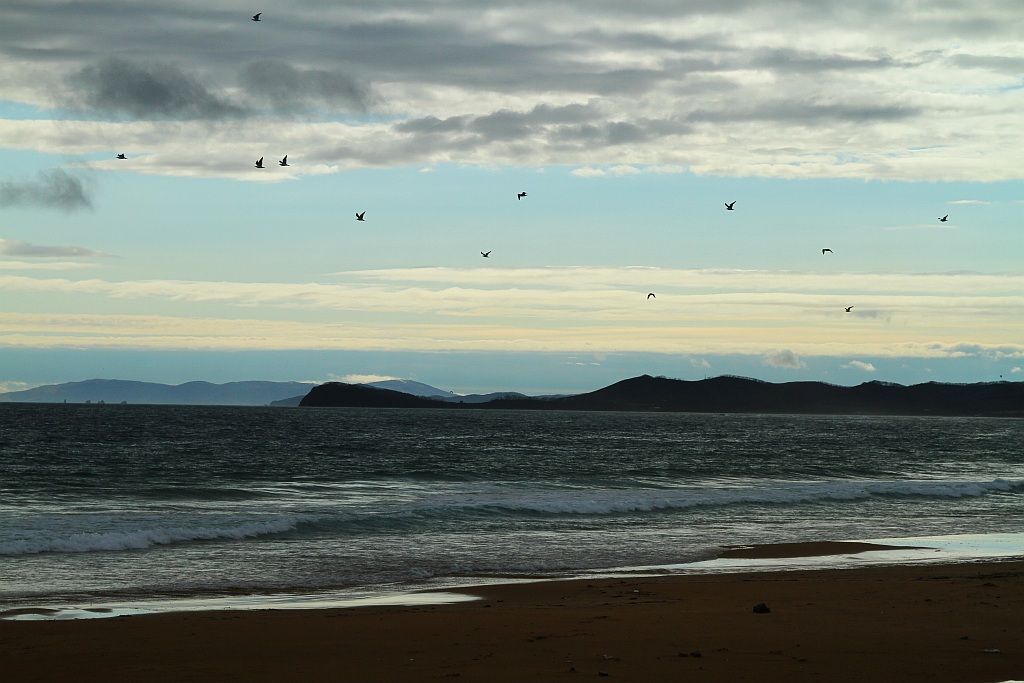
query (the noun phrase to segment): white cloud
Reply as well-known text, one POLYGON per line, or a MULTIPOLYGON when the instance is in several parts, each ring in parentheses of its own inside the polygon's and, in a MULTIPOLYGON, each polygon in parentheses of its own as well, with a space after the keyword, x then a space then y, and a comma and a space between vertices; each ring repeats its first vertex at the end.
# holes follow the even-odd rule
POLYGON ((1020 366, 1016 366, 1011 369, 1011 373, 1017 374, 1018 373, 1024 372, 1024 368, 1023 370, 1020 366))
POLYGON ((340 378, 341 382, 352 384, 362 384, 385 381, 400 379, 396 377, 390 376, 367 374, 348 374, 340 378))
POLYGON ((872 363, 853 360, 848 363, 841 366, 846 369, 857 369, 866 372, 877 372, 876 367, 872 363))
POLYGON ((958 205, 986 205, 991 204, 991 202, 980 200, 974 200, 967 199, 963 200, 955 200, 948 203, 958 205))
POLYGON ((35 385, 23 382, 13 381, 2 381, 0 384, 0 393, 6 393, 27 390, 35 387, 35 385))
POLYGON ((98 318, 58 312, 50 314, 7 311, 0 321, 0 346, 129 346, 229 348, 473 349, 554 350, 592 354, 622 351, 692 354, 696 361, 709 354, 743 353, 769 356, 769 362, 785 366, 793 360, 776 354, 781 347, 797 356, 1024 358, 1019 336, 1019 312, 1024 306, 1024 275, 954 274, 912 275, 680 269, 551 267, 547 268, 424 268, 338 272, 333 282, 286 283, 165 280, 116 281, 88 278, 0 275, 0 291, 30 295, 36 311, 109 311, 98 318), (140 301, 166 316, 151 324, 137 315, 140 301), (644 306, 647 291, 657 286, 659 306, 644 306), (843 311, 850 300, 857 300, 856 316, 843 311))
POLYGON ((804 363, 800 360, 796 353, 789 349, 784 349, 764 355, 763 363, 768 366, 786 369, 801 369, 805 367, 804 363))
POLYGON ((54 261, 0 261, 0 271, 7 270, 30 270, 53 271, 74 270, 92 268, 98 267, 96 263, 82 262, 54 261))

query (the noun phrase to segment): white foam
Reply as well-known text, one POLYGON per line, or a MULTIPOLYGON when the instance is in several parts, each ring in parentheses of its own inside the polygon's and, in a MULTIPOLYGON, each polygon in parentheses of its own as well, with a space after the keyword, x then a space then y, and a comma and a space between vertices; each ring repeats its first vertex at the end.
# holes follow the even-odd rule
POLYGON ((154 546, 199 540, 226 539, 239 539, 286 532, 294 529, 300 519, 294 517, 269 521, 249 522, 227 527, 172 527, 121 531, 76 533, 65 537, 53 538, 36 538, 11 540, 0 543, 0 556, 12 556, 53 552, 62 553, 77 553, 142 549, 154 546))

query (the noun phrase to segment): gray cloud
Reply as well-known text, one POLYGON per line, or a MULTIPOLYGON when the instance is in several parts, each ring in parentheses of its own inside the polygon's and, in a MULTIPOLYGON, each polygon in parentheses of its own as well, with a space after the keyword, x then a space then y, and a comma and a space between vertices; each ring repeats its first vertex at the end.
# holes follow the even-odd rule
POLYGON ((241 80, 249 97, 255 100, 265 99, 274 111, 284 113, 294 113, 321 108, 339 107, 349 111, 365 112, 378 100, 368 88, 349 76, 339 72, 311 69, 302 70, 280 61, 264 60, 248 64, 243 70, 241 80))
POLYGON ((125 115, 141 119, 217 119, 239 116, 245 113, 243 109, 217 96, 195 78, 170 65, 160 64, 140 64, 117 59, 109 59, 82 69, 66 82, 72 94, 71 106, 114 115, 125 115))
POLYGON ((408 144, 425 152, 442 148, 457 149, 476 149, 494 143, 537 140, 555 149, 596 149, 604 147, 645 142, 662 137, 689 133, 693 129, 688 123, 671 120, 636 119, 631 121, 608 120, 598 105, 591 103, 560 106, 538 105, 528 111, 515 111, 504 109, 481 116, 460 115, 441 119, 431 116, 398 123, 393 128, 398 132, 416 136, 408 144))
POLYGON ((101 257, 106 255, 83 247, 73 246, 43 246, 15 240, 0 239, 0 253, 9 256, 33 258, 68 258, 101 257))
MULTIPOLYGON (((355 0, 341 4, 304 0, 265 13, 260 24, 249 21, 251 11, 176 1, 130 4, 101 0, 57 7, 54 0, 10 0, 0 5, 0 79, 10 100, 45 110, 57 104, 89 112, 92 118, 169 122, 148 149, 155 153, 181 130, 176 123, 303 115, 320 119, 347 112, 345 140, 325 139, 314 154, 326 165, 436 162, 560 164, 652 163, 684 165, 703 173, 860 174, 870 177, 1018 177, 1020 166, 1007 156, 1021 134, 990 123, 1013 112, 1021 57, 1000 55, 1024 27, 1017 0, 945 0, 925 16, 898 2, 824 0, 640 0, 627 4, 606 0, 502 3, 491 0, 355 0), (979 167, 922 165, 905 151, 938 144, 989 163, 979 167), (746 154, 715 156, 723 143, 746 154), (771 155, 748 154, 756 146, 775 150, 771 155), (858 166, 830 161, 853 158, 864 161, 858 166)), ((277 125, 275 136, 296 133, 277 125)))
POLYGON ((57 209, 69 212, 81 209, 93 209, 90 189, 83 178, 73 175, 62 169, 54 169, 39 172, 35 178, 18 181, 0 181, 0 207, 32 206, 57 209))

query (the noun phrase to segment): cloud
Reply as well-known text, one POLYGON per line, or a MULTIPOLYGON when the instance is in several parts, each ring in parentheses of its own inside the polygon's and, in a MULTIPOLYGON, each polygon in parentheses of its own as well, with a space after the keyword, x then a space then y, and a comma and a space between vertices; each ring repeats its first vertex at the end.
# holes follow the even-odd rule
POLYGON ((974 200, 967 199, 963 200, 955 200, 948 203, 958 205, 986 205, 991 204, 991 202, 980 200, 974 200))
POLYGON ((140 119, 221 119, 245 115, 244 109, 216 95, 197 79, 172 65, 129 61, 118 59, 109 59, 85 67, 69 78, 66 84, 70 97, 69 105, 105 114, 122 115, 140 119))
POLYGON ((31 258, 42 258, 46 259, 59 258, 78 258, 99 257, 106 256, 99 252, 82 247, 74 246, 40 246, 21 241, 5 239, 0 239, 0 254, 31 258))
POLYGON ((349 76, 339 72, 314 69, 298 69, 283 61, 263 60, 249 64, 243 69, 241 80, 249 98, 256 104, 262 99, 269 103, 272 110, 279 113, 295 113, 321 109, 342 109, 348 111, 365 112, 378 101, 368 88, 349 76))
POLYGON ((348 374, 340 378, 339 381, 351 384, 363 384, 400 379, 400 378, 391 376, 367 374, 348 374))
POLYGON ((876 372, 876 367, 872 363, 853 360, 848 363, 841 366, 846 369, 857 369, 866 372, 876 372))
POLYGON ((1016 366, 1011 369, 1011 373, 1015 374, 1019 373, 1024 372, 1024 368, 1023 370, 1020 366, 1016 366))
POLYGON ((690 358, 690 362, 692 366, 701 369, 711 369, 711 364, 704 358, 690 358))
POLYGON ((96 264, 83 262, 39 260, 29 261, 0 261, 0 271, 5 270, 25 270, 48 271, 78 270, 92 268, 96 267, 96 264))
MULTIPOLYGON (((1020 55, 1006 53, 1019 34, 1007 0, 947 3, 923 16, 907 3, 786 2, 780 5, 750 0, 708 3, 647 0, 626 4, 601 0, 558 4, 455 0, 442 3, 310 3, 268 16, 259 25, 224 7, 182 2, 136 3, 96 0, 86 5, 65 5, 58 13, 46 2, 0 5, 0 24, 4 29, 0 77, 7 100, 43 110, 69 104, 97 117, 162 122, 159 153, 178 141, 207 140, 174 124, 307 113, 331 117, 343 112, 352 129, 326 128, 308 131, 309 153, 319 148, 324 166, 466 164, 565 165, 576 168, 683 167, 705 175, 974 180, 1019 179, 1023 133, 1016 124, 1024 95, 1019 89, 1020 55)), ((275 136, 299 136, 303 121, 274 126, 275 136)), ((152 165, 148 171, 174 173, 173 167, 152 165)), ((214 176, 213 164, 199 168, 214 176)))
POLYGON ((21 391, 33 388, 39 385, 35 385, 23 382, 15 381, 0 381, 0 394, 18 391, 21 391))
POLYGON ((778 368, 789 369, 803 369, 805 365, 792 350, 786 349, 770 353, 764 356, 762 360, 764 365, 778 368))
POLYGON ((58 209, 67 212, 93 208, 89 184, 83 178, 59 168, 41 171, 32 179, 17 181, 0 181, 0 207, 37 207, 58 209))

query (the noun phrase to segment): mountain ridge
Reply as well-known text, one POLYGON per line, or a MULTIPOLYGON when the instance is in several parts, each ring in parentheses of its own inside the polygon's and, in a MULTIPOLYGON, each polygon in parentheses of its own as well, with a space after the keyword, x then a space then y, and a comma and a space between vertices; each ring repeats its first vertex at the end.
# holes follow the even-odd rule
POLYGON ((242 381, 217 384, 201 381, 193 381, 175 385, 129 380, 91 379, 78 382, 71 382, 0 394, 0 402, 29 402, 58 403, 64 401, 75 403, 93 402, 168 405, 264 405, 308 391, 313 384, 300 382, 242 381))
POLYGON ((404 399, 390 406, 388 394, 365 393, 388 390, 365 387, 360 392, 341 382, 315 386, 299 404, 304 407, 411 407, 434 408, 673 412, 797 414, 982 416, 1024 417, 1024 382, 1008 382, 965 384, 945 384, 934 382, 909 386, 873 381, 850 387, 810 381, 775 383, 731 376, 689 381, 644 375, 620 381, 595 391, 569 396, 538 398, 499 398, 483 403, 456 403, 418 397, 415 405, 404 399))
POLYGON ((458 395, 410 380, 390 380, 365 384, 246 381, 221 384, 198 381, 172 385, 125 380, 93 379, 0 394, 0 402, 76 402, 175 405, 223 405, 297 407, 317 406, 540 410, 635 411, 663 412, 888 415, 943 415, 1024 417, 1024 382, 996 382, 955 384, 931 382, 909 386, 876 380, 849 387, 810 380, 778 383, 729 375, 699 380, 682 380, 646 375, 625 379, 593 391, 573 395, 527 396, 516 392, 458 395), (387 387, 413 389, 420 395, 387 387))

